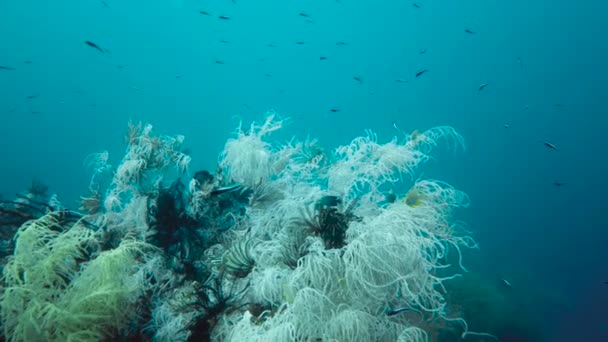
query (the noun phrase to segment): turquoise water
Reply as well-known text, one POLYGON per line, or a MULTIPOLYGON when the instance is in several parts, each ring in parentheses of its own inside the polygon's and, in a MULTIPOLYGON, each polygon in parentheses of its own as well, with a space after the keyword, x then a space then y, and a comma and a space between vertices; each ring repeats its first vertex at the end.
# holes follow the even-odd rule
POLYGON ((470 194, 472 206, 461 213, 481 247, 469 256, 470 268, 490 281, 503 278, 513 283, 512 300, 521 304, 522 312, 531 315, 547 341, 606 341, 608 272, 603 261, 608 259, 606 223, 606 143, 604 134, 608 119, 605 101, 608 74, 606 42, 608 3, 598 1, 578 2, 552 1, 418 1, 419 9, 409 1, 226 1, 38 1, 0 2, 0 64, 14 70, 0 70, 0 143, 4 147, 1 159, 0 193, 7 198, 27 187, 33 178, 48 184, 67 206, 73 206, 90 181, 82 162, 89 153, 107 150, 118 159, 124 151, 122 136, 129 120, 152 122, 157 131, 183 134, 193 157, 193 169, 214 169, 218 154, 239 120, 260 120, 266 110, 272 109, 291 120, 284 137, 314 135, 327 147, 343 144, 371 128, 384 141, 401 131, 423 130, 438 125, 452 125, 464 136, 468 150, 456 153, 440 150, 424 172, 426 177, 441 179, 470 194), (104 52, 85 45, 85 41, 95 42, 104 52), (557 146, 557 151, 542 145, 545 140, 557 146))

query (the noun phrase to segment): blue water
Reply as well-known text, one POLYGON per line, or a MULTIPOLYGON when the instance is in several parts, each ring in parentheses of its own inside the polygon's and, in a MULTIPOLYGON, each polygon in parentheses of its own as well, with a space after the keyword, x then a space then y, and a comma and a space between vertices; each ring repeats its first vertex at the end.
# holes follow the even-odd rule
POLYGON ((461 214, 481 246, 468 259, 470 266, 487 278, 509 278, 528 314, 534 316, 547 341, 608 341, 608 269, 604 261, 608 260, 606 153, 608 58, 608 1, 447 1, 425 0, 414 1, 308 0, 140 1, 94 0, 0 1, 0 64, 15 70, 0 70, 0 177, 0 191, 7 199, 28 186, 33 178, 48 184, 67 206, 77 207, 76 200, 85 192, 89 177, 81 162, 90 153, 108 150, 117 164, 125 148, 122 139, 128 120, 152 122, 159 132, 185 134, 193 155, 193 169, 213 169, 219 152, 239 121, 261 120, 269 108, 292 120, 283 137, 313 135, 328 147, 346 143, 369 127, 387 140, 397 133, 392 124, 407 132, 443 124, 455 127, 467 140, 467 152, 453 153, 439 149, 425 171, 425 177, 442 179, 470 194, 473 205, 461 214), (105 54, 85 44, 87 40, 101 46, 105 54), (558 151, 543 146, 543 140, 556 144, 558 151), (566 186, 556 187, 554 181, 566 182, 566 186), (415 73, 427 69, 419 78, 415 73))

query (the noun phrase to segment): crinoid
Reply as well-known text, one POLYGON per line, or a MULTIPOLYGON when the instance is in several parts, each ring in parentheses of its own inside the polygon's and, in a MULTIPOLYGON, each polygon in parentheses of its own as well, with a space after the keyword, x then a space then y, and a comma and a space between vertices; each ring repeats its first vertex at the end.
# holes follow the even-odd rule
POLYGON ((251 250, 255 247, 255 242, 249 238, 245 237, 237 242, 224 254, 223 261, 224 269, 229 273, 238 278, 243 278, 247 276, 253 268, 255 264, 255 261, 251 254, 251 250))
POLYGON ((323 196, 315 203, 313 212, 307 205, 304 209, 300 208, 301 218, 295 220, 295 224, 301 225, 307 227, 313 234, 322 238, 327 249, 342 248, 345 244, 345 234, 350 222, 358 219, 352 212, 358 200, 354 200, 344 208, 341 199, 335 196, 323 196))
POLYGON ((238 304, 244 296, 249 288, 249 283, 244 284, 236 282, 226 283, 222 272, 218 275, 211 275, 209 279, 203 284, 193 283, 195 298, 193 306, 200 313, 197 318, 190 324, 189 328, 192 334, 190 340, 193 341, 210 341, 212 331, 222 314, 226 315, 238 309, 243 306, 238 304), (227 293, 224 289, 228 289, 227 293))

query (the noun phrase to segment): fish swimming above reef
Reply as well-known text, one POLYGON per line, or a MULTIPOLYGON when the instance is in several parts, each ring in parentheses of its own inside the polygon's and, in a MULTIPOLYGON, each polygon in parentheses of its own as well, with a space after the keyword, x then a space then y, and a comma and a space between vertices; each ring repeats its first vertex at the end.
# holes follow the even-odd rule
POLYGON ((85 44, 101 52, 101 53, 105 53, 108 52, 107 50, 102 48, 98 45, 90 41, 85 41, 85 44))
POLYGON ((218 188, 212 191, 211 191, 210 195, 214 196, 217 195, 221 194, 226 193, 237 191, 242 189, 244 188, 240 185, 236 184, 237 185, 234 185, 223 187, 218 188))
POLYGON ((416 79, 417 78, 424 74, 424 73, 428 72, 428 69, 424 69, 420 71, 415 74, 416 79))
POLYGON ((15 69, 11 67, 5 66, 0 65, 0 70, 15 70, 15 69))
POLYGON ((416 188, 412 188, 406 195, 404 199, 403 198, 404 203, 410 207, 415 208, 419 206, 423 203, 424 199, 424 195, 417 189, 416 188))
POLYGON ((558 150, 556 146, 552 143, 547 141, 542 141, 543 145, 550 149, 554 150, 558 150))

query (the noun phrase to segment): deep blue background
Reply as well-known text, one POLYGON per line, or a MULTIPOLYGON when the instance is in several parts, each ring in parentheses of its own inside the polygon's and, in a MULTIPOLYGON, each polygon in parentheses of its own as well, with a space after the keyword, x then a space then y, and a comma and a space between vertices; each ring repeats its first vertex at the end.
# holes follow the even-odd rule
POLYGON ((109 149, 115 163, 123 156, 122 135, 129 119, 152 122, 159 132, 185 134, 194 159, 193 169, 214 168, 219 151, 239 120, 260 120, 269 108, 293 119, 284 136, 312 134, 328 147, 346 143, 369 127, 386 140, 396 133, 392 122, 405 132, 440 125, 452 125, 467 139, 467 152, 454 154, 439 150, 424 175, 445 180, 472 196, 472 208, 462 213, 482 248, 470 262, 488 277, 507 277, 519 291, 527 294, 539 310, 549 341, 608 341, 608 281, 606 153, 608 54, 608 1, 465 0, 461 1, 420 0, 416 9, 412 1, 310 0, 164 1, 116 1, 80 0, 32 1, 0 1, 0 64, 16 70, 0 70, 0 191, 6 198, 26 188, 34 177, 48 184, 71 207, 85 190, 89 176, 81 164, 87 154, 109 149), (84 44, 89 39, 110 52, 104 54, 84 44), (552 141, 560 150, 549 150, 540 141, 552 141), (430 71, 418 78, 413 75, 424 68, 430 71), (565 187, 554 187, 553 181, 567 182, 565 187), (218 15, 230 16, 231 20, 219 20, 218 15), (300 13, 310 14, 310 23, 300 13))

